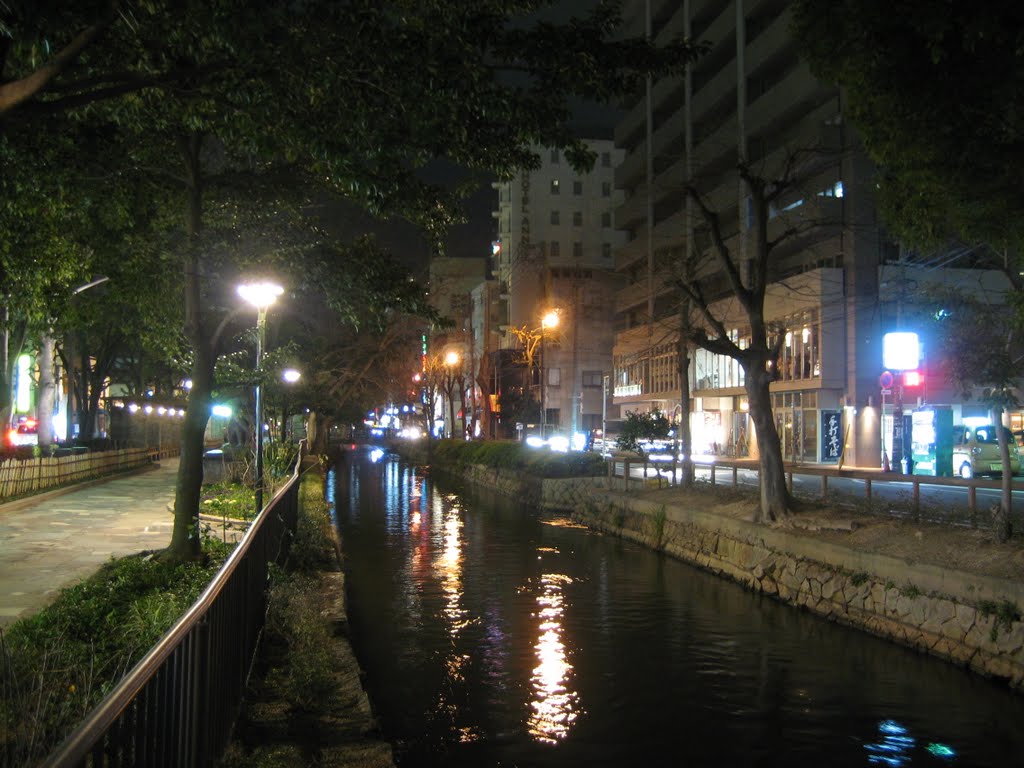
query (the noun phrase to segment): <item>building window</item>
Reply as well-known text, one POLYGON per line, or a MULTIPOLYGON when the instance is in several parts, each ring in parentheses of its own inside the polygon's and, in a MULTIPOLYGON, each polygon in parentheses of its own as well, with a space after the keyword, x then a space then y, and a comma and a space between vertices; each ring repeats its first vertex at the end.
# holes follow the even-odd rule
POLYGON ((560 256, 560 245, 559 241, 551 241, 549 247, 549 252, 550 256, 556 258, 560 256))
POLYGON ((578 241, 573 243, 573 256, 576 258, 581 258, 583 255, 583 243, 578 241))
POLYGON ((611 167, 611 156, 610 152, 603 152, 601 155, 601 166, 607 168, 611 167))
POLYGON ((550 160, 551 164, 559 164, 559 149, 551 149, 550 154, 550 160))
POLYGON ((560 191, 560 185, 558 179, 552 179, 550 186, 550 191, 552 195, 558 195, 560 191))
POLYGON ((601 388, 603 385, 603 371, 587 370, 582 371, 582 386, 585 388, 601 388))
POLYGON ((606 259, 610 259, 612 255, 612 248, 610 243, 602 243, 602 257, 606 259))
POLYGON ((603 228, 611 228, 611 212, 603 212, 601 218, 601 224, 603 228))
POLYGON ((558 210, 552 210, 550 214, 550 223, 553 225, 559 225, 560 221, 560 215, 558 210))
POLYGON ((573 184, 573 193, 578 196, 583 194, 583 186, 582 181, 576 180, 573 184))
POLYGON ((573 213, 573 226, 579 227, 583 225, 583 216, 582 212, 577 211, 573 213))
POLYGON ((602 197, 611 197, 611 182, 602 182, 602 197))

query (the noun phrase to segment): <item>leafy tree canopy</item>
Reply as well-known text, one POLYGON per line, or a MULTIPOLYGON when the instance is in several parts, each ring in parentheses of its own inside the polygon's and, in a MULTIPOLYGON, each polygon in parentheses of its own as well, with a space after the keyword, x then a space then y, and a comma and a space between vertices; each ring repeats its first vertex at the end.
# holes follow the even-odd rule
POLYGON ((862 135, 867 150, 881 169, 879 200, 888 226, 906 242, 914 247, 942 246, 952 239, 1020 250, 1024 227, 1019 213, 1024 207, 1024 191, 1018 179, 1024 155, 1024 6, 1012 0, 993 0, 989 2, 909 0, 896 6, 879 0, 796 0, 793 5, 794 31, 815 74, 844 88, 850 117, 862 135))
POLYGON ((616 444, 620 450, 644 453, 644 444, 654 440, 667 439, 671 431, 671 422, 661 411, 655 410, 650 412, 627 412, 616 444))

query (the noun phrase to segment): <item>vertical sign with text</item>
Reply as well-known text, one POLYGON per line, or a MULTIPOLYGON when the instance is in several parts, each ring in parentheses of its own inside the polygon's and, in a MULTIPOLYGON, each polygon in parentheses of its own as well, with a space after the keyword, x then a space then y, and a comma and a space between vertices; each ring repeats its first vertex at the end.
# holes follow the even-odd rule
POLYGON ((820 432, 820 462, 825 463, 838 463, 843 451, 842 416, 842 412, 838 410, 822 410, 820 416, 821 427, 820 432))

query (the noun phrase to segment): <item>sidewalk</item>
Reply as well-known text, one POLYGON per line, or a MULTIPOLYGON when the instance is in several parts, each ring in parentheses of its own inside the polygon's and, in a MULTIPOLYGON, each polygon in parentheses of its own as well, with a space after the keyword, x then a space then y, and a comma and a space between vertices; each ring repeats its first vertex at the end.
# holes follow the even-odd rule
POLYGON ((0 627, 5 627, 22 617, 34 613, 46 605, 60 588, 76 583, 113 557, 162 548, 170 543, 173 521, 167 505, 173 501, 178 461, 176 457, 162 460, 155 468, 0 505, 0 627))

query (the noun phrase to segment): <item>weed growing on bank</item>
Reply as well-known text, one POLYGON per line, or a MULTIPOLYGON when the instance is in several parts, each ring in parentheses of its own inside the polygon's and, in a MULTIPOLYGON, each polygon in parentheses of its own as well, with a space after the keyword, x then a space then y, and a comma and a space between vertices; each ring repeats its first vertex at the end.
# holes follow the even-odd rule
POLYGON ((204 559, 201 563, 168 563, 147 552, 110 561, 81 583, 62 590, 51 604, 33 616, 18 621, 0 634, 0 750, 6 766, 34 765, 57 745, 196 600, 230 553, 233 546, 208 538, 203 543, 204 559))

